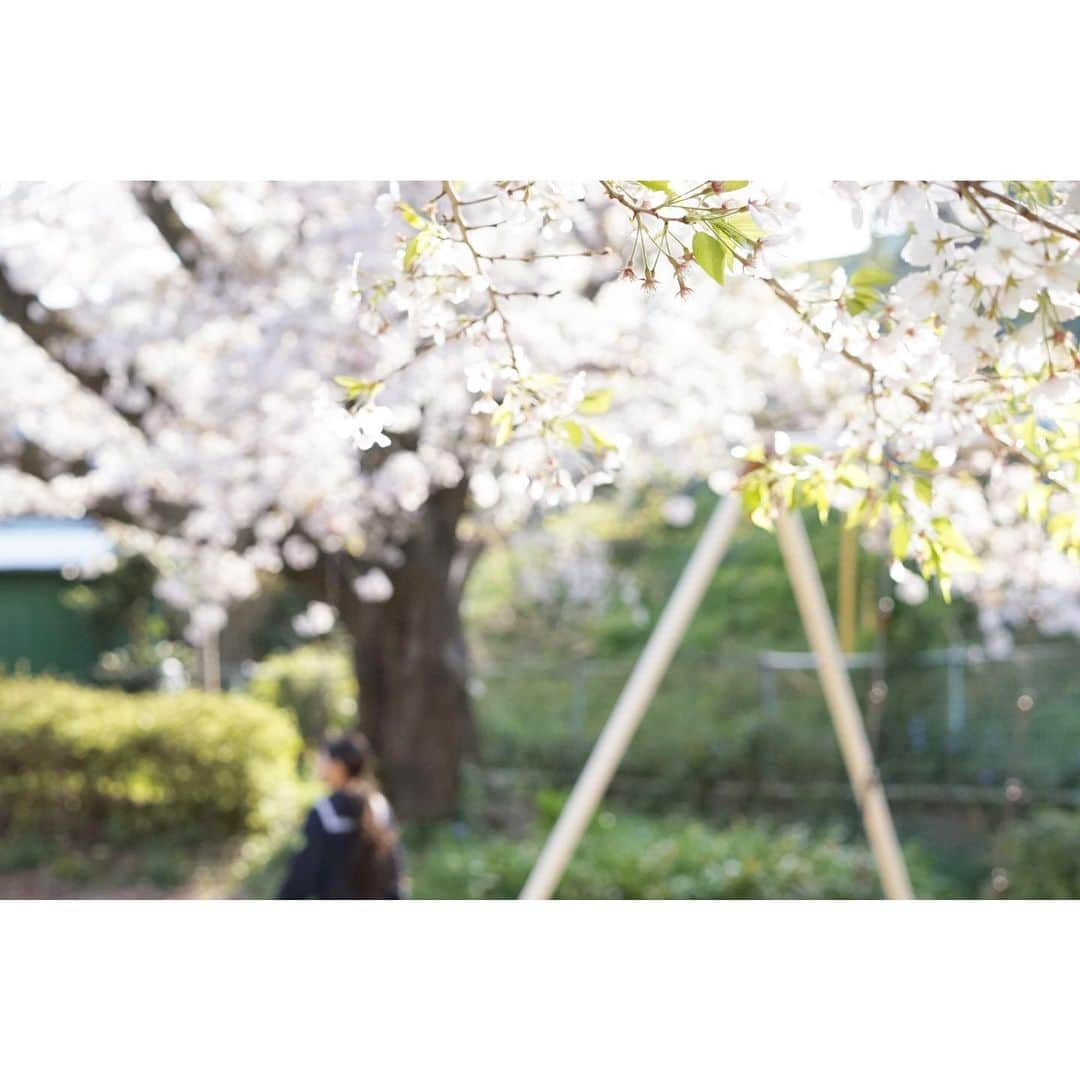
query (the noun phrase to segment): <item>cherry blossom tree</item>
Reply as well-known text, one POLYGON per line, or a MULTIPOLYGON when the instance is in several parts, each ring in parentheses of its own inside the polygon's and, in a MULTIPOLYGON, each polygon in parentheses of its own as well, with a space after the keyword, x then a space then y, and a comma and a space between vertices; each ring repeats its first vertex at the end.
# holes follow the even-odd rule
MULTIPOLYGON (((190 614, 189 635, 197 642, 221 630, 229 606, 256 593, 264 576, 286 572, 339 612, 355 643, 364 690, 363 710, 405 812, 441 811, 451 802, 460 752, 471 734, 457 598, 465 573, 455 528, 467 498, 467 480, 456 456, 406 422, 363 454, 343 438, 333 374, 353 364, 366 347, 348 302, 335 308, 334 297, 356 250, 378 243, 383 229, 372 207, 375 190, 361 185, 136 185, 18 186, 4 192, 1 294, 4 395, 2 506, 5 513, 93 514, 114 524, 126 545, 149 554, 162 571, 160 593, 190 614)), ((452 428, 440 440, 453 446, 452 428)))
MULTIPOLYGON (((845 186, 855 211, 873 215, 880 232, 906 235, 900 279, 871 263, 822 275, 790 263, 783 240, 800 218, 778 190, 744 181, 440 182, 398 185, 254 184, 14 185, 0 192, 1 509, 5 513, 96 514, 161 568, 161 595, 188 612, 193 642, 219 631, 232 604, 256 593, 267 575, 289 574, 313 597, 304 624, 323 626, 335 611, 354 642, 362 715, 404 813, 436 816, 453 805, 459 763, 474 737, 459 603, 470 566, 488 536, 512 529, 542 508, 587 499, 614 479, 708 476, 717 491, 738 490, 753 521, 767 528, 784 504, 836 508, 891 548, 898 581, 917 572, 982 595, 998 630, 1045 592, 1075 597, 1077 422, 1077 206, 1072 185, 965 182, 845 186)), ((1056 625, 1073 625, 1059 603, 1056 625)))
MULTIPOLYGON (((255 594, 268 575, 287 574, 309 591, 314 605, 300 625, 324 627, 332 608, 354 642, 363 718, 403 812, 417 816, 440 814, 453 804, 460 760, 474 737, 459 602, 469 569, 490 532, 511 529, 537 506, 585 498, 612 478, 625 444, 610 419, 639 412, 659 446, 674 442, 669 410, 682 396, 712 430, 695 430, 723 456, 737 421, 702 405, 707 388, 700 371, 688 369, 669 387, 655 377, 665 367, 658 347, 667 327, 702 361, 722 359, 707 307, 690 324, 674 298, 650 303, 610 278, 608 255, 559 261, 553 306, 533 304, 535 290, 508 286, 497 306, 520 317, 522 341, 545 355, 545 370, 532 372, 524 352, 507 365, 499 347, 392 314, 382 323, 358 317, 348 269, 359 250, 359 266, 385 278, 395 272, 397 232, 374 185, 141 184, 130 185, 15 185, 0 199, 0 342, 3 358, 0 495, 3 513, 92 514, 108 522, 127 549, 145 552, 160 569, 159 594, 189 615, 188 636, 197 644, 221 630, 230 606, 255 594), (633 372, 623 369, 637 342, 658 348, 633 372), (615 373, 626 383, 625 400, 612 409, 615 373), (508 426, 505 409, 516 400, 522 413, 508 426)), ((598 243, 601 235, 583 206, 565 203, 598 243)), ((729 379, 733 404, 751 391, 729 379)))

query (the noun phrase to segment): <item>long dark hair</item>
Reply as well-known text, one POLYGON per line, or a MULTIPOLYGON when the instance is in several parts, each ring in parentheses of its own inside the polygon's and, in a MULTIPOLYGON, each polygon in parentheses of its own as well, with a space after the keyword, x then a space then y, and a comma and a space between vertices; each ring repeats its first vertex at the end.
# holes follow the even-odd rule
POLYGON ((387 803, 374 778, 374 763, 370 745, 362 735, 356 734, 327 741, 322 748, 324 753, 344 766, 350 779, 346 791, 359 802, 358 826, 350 866, 351 883, 357 899, 382 899, 396 896, 399 888, 396 853, 397 837, 387 803))

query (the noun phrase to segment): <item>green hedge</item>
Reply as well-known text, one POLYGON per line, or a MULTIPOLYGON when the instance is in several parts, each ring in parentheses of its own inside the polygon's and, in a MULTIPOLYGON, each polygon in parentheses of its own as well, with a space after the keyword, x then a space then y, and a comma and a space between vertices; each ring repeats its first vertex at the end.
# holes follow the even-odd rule
POLYGON ((1080 899, 1080 812, 1054 809, 1036 812, 1031 817, 1014 822, 1001 831, 994 846, 995 877, 998 881, 998 894, 1011 899, 1080 899))
POLYGON ((258 665, 249 683, 248 692, 257 699, 290 711, 293 715, 302 738, 309 744, 317 744, 329 733, 343 731, 355 726, 357 709, 357 685, 350 658, 342 651, 322 646, 308 646, 288 653, 272 655, 258 665))
MULTIPOLYGON (((779 827, 742 821, 724 829, 710 828, 700 822, 678 818, 658 819, 605 811, 595 820, 566 872, 557 896, 566 899, 809 899, 878 898, 881 892, 871 856, 863 844, 850 842, 839 828, 814 832, 802 825, 779 827)), ((538 852, 542 836, 537 829, 521 842, 490 834, 466 833, 460 827, 440 829, 413 847, 409 866, 416 898, 496 899, 517 897, 538 852)), ((949 891, 918 850, 906 851, 916 895, 937 896, 949 891)))
POLYGON ((294 767, 300 744, 289 716, 283 712, 240 695, 212 695, 193 691, 169 695, 90 689, 45 678, 0 678, 0 805, 6 830, 108 840, 182 834, 206 838, 222 837, 261 827, 294 781, 294 767))

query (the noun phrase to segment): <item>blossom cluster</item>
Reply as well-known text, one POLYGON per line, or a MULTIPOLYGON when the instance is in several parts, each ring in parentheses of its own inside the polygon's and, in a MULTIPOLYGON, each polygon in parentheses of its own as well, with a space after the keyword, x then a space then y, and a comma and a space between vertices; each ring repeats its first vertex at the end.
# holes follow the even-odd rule
MULTIPOLYGON (((979 596, 996 627, 1036 611, 1054 628, 1076 629, 1077 470, 1080 459, 1080 391, 1076 339, 1080 206, 1074 185, 963 181, 841 186, 854 211, 873 220, 877 239, 868 257, 794 266, 781 242, 800 216, 780 187, 742 181, 606 181, 583 183, 510 180, 486 183, 328 184, 219 183, 12 185, 0 190, 0 513, 94 514, 122 524, 124 542, 149 552, 163 571, 162 595, 192 613, 192 639, 214 634, 231 606, 279 572, 324 579, 322 593, 374 604, 388 600, 414 528, 436 492, 467 487, 470 536, 514 529, 539 507, 584 500, 617 477, 625 484, 707 478, 717 491, 739 491, 753 520, 767 527, 785 504, 839 510, 895 559, 894 578, 916 599, 920 570, 979 596)), ((322 607, 301 620, 305 633, 329 625, 322 607)))
MULTIPOLYGON (((622 432, 610 435, 613 444, 645 451, 652 474, 671 466, 691 432, 718 490, 739 489, 752 519, 767 527, 786 505, 836 508, 894 552, 894 576, 912 597, 922 595, 904 561, 941 582, 1000 601, 991 540, 987 519, 1036 552, 1014 590, 1042 590, 1040 576, 1075 581, 1069 558, 1080 554, 1077 482, 1080 463, 1080 360, 1073 321, 1080 312, 1080 190, 1071 184, 965 181, 836 185, 858 216, 873 216, 880 258, 795 266, 784 260, 783 233, 798 222, 798 209, 767 187, 742 181, 603 181, 573 190, 573 202, 559 201, 567 186, 510 181, 491 185, 433 185, 419 211, 395 191, 383 205, 401 216, 400 259, 390 275, 358 292, 370 326, 388 298, 439 347, 462 337, 476 353, 466 384, 481 395, 473 409, 491 414, 498 440, 539 435, 580 445, 583 433, 573 412, 581 371, 605 372, 622 432), (615 262, 625 290, 635 280, 648 302, 639 305, 644 333, 663 326, 664 341, 643 348, 640 339, 594 359, 588 318, 566 326, 561 292, 576 289, 594 311, 604 306, 615 262), (567 373, 546 363, 540 392, 520 393, 520 368, 559 354, 559 337, 579 350, 567 373), (739 326, 739 304, 754 296, 752 324, 739 326), (699 293, 672 319, 667 284, 681 300, 699 293), (733 287, 735 276, 758 279, 758 290, 733 287), (721 400, 725 438, 717 439, 714 413, 721 400), (703 296, 706 275, 726 288, 703 296), (659 455, 668 429, 675 454, 659 455), (1013 520, 1018 513, 1039 527, 1026 530, 1013 520)), ((621 317, 633 318, 624 292, 621 317)), ((625 453, 608 465, 628 467, 625 453)))

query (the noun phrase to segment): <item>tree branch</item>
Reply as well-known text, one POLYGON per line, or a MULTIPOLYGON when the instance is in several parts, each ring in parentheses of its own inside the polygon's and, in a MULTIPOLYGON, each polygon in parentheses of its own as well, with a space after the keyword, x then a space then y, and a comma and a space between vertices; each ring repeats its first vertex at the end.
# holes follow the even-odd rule
MULTIPOLYGON (((174 531, 190 511, 190 507, 154 496, 150 496, 147 511, 136 516, 124 504, 123 496, 106 496, 92 502, 87 508, 95 517, 125 525, 135 525, 153 532, 166 533, 174 531)), ((22 474, 47 483, 58 476, 85 477, 94 471, 94 465, 85 457, 73 462, 59 457, 30 440, 21 439, 17 452, 9 457, 0 451, 0 467, 7 465, 22 474)))
MULTIPOLYGON (((45 307, 36 295, 19 290, 12 282, 4 265, 0 261, 0 316, 15 325, 48 355, 50 359, 78 381, 82 387, 102 400, 131 426, 142 432, 142 412, 109 400, 106 393, 111 378, 105 369, 91 369, 79 363, 71 356, 70 349, 79 342, 79 332, 64 316, 45 307)), ((153 404, 160 400, 152 387, 144 386, 153 404)))
POLYGON ((62 315, 45 307, 34 294, 20 291, 11 280, 4 265, 0 261, 0 317, 16 325, 36 344, 51 354, 76 338, 76 332, 62 315))
POLYGON ((134 181, 130 186, 133 197, 180 262, 188 272, 194 273, 202 256, 200 239, 183 221, 167 195, 163 193, 158 181, 134 181))
MULTIPOLYGON (((958 191, 970 197, 976 195, 993 200, 1006 206, 1025 220, 1077 241, 1080 241, 1080 233, 1057 223, 1031 210, 1023 204, 1007 195, 993 190, 980 181, 956 181, 958 191)), ((986 212, 977 199, 971 198, 977 207, 986 212)))

